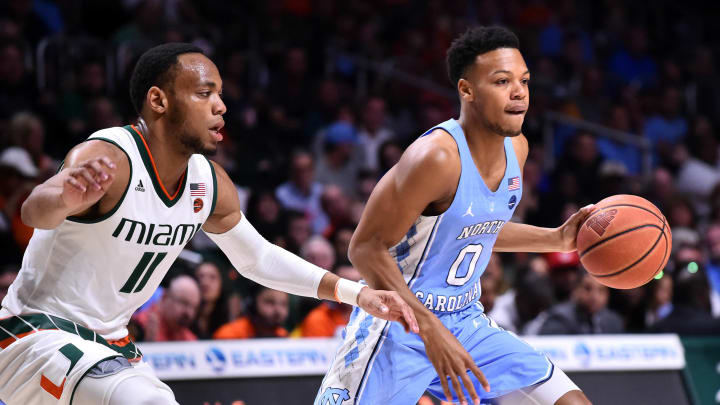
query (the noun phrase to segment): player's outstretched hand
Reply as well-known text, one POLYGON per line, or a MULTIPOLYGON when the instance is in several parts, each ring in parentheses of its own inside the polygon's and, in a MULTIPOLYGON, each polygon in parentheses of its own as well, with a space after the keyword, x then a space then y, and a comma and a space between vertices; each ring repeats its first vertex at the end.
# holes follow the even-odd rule
POLYGON ((374 317, 401 323, 407 332, 419 333, 419 327, 413 311, 401 297, 394 291, 374 290, 368 287, 364 287, 360 292, 357 299, 358 306, 374 317))
POLYGON ((461 404, 467 405, 467 400, 459 380, 469 394, 474 404, 479 405, 480 399, 468 374, 468 370, 474 375, 486 391, 490 393, 490 386, 485 376, 475 363, 473 359, 457 339, 436 317, 434 327, 423 328, 420 335, 424 342, 427 355, 437 372, 448 402, 453 402, 448 382, 448 377, 461 404))
POLYGON ((576 239, 580 227, 591 213, 595 210, 595 206, 591 204, 582 208, 572 215, 564 224, 559 227, 560 234, 562 239, 562 246, 561 251, 566 252, 571 252, 576 250, 576 239))
POLYGON ((76 167, 64 169, 64 173, 62 199, 66 207, 73 209, 93 204, 99 200, 105 193, 114 180, 116 166, 109 157, 102 157, 89 160, 76 167))

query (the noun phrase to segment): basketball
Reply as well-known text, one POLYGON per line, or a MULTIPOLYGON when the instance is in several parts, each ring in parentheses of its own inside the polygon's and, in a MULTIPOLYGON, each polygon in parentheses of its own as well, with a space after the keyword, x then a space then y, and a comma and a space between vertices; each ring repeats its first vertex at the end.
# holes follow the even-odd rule
POLYGON ((584 268, 599 282, 609 287, 620 289, 630 289, 644 285, 654 278, 664 267, 669 259, 672 244, 670 227, 660 210, 646 199, 632 195, 616 195, 604 199, 596 204, 596 208, 580 227, 577 237, 577 250, 584 268))

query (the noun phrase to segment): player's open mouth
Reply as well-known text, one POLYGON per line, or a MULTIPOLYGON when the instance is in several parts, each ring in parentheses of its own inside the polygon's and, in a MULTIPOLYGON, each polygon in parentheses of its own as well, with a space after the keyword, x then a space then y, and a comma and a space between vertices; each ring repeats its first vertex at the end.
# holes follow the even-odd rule
POLYGON ((220 131, 224 126, 224 121, 220 121, 215 125, 210 128, 209 127, 209 131, 218 142, 223 140, 223 136, 220 132, 220 131))

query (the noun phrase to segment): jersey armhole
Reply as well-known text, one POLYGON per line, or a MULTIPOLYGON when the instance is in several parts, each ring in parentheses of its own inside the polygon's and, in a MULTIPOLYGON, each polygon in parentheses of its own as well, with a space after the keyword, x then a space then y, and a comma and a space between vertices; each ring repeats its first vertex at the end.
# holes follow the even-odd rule
POLYGON ((203 156, 206 160, 210 168, 212 176, 213 194, 213 196, 211 205, 211 209, 209 213, 208 218, 213 214, 216 206, 217 198, 217 179, 216 174, 213 163, 204 155, 203 156))
POLYGON ((111 139, 100 137, 86 139, 86 141, 97 140, 107 142, 119 148, 125 155, 128 161, 130 171, 127 185, 121 197, 114 207, 108 212, 96 218, 88 218, 76 216, 68 216, 66 219, 72 222, 87 224, 92 224, 101 222, 111 217, 119 208, 126 196, 132 181, 132 162, 126 151, 117 143, 111 139))

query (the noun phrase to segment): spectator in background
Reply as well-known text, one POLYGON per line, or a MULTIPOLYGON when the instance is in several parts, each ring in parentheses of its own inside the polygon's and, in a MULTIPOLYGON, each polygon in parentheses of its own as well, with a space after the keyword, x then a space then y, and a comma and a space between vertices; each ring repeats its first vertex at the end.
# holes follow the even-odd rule
POLYGON ((45 153, 45 129, 41 120, 33 114, 26 112, 21 112, 14 115, 10 122, 10 131, 12 140, 14 144, 23 148, 28 152, 34 164, 38 171, 37 181, 41 182, 47 179, 56 173, 58 169, 59 163, 55 160, 45 153))
POLYGON ((316 173, 318 181, 324 184, 333 184, 342 188, 346 195, 352 195, 355 189, 355 182, 363 160, 362 154, 362 150, 357 148, 357 131, 349 122, 338 121, 328 127, 324 133, 324 137, 322 132, 317 136, 323 136, 323 151, 322 156, 318 158, 316 173))
POLYGON ((665 212, 666 217, 672 230, 672 239, 673 245, 672 249, 675 254, 683 244, 697 245, 700 240, 700 235, 696 229, 697 223, 697 216, 691 203, 684 197, 676 196, 672 201, 665 212))
POLYGON ((10 286, 18 275, 18 271, 19 265, 15 264, 0 266, 0 304, 7 294, 10 286))
POLYGON ((647 30, 641 26, 632 26, 626 34, 626 42, 625 47, 617 50, 610 58, 609 69, 622 84, 631 84, 637 87, 647 87, 654 84, 657 79, 657 64, 650 55, 648 51, 648 45, 647 30))
POLYGON ((495 301, 497 297, 498 293, 498 282, 496 278, 491 275, 483 274, 481 277, 481 292, 480 301, 486 313, 491 313, 494 307, 495 301))
POLYGON ((364 167, 374 172, 379 171, 378 151, 383 143, 394 138, 394 132, 385 125, 386 115, 386 103, 381 97, 372 97, 366 102, 363 114, 362 128, 359 133, 359 147, 363 149, 365 158, 364 167))
POLYGON ((672 302, 673 298, 673 282, 672 277, 668 274, 657 280, 652 280, 648 286, 648 298, 647 308, 645 314, 645 323, 646 327, 650 327, 668 316, 672 312, 673 308, 672 302))
POLYGON ((296 211, 290 211, 288 214, 286 237, 283 244, 285 248, 295 254, 299 254, 301 246, 312 236, 312 230, 310 222, 304 214, 296 211))
MULTIPOLYGON (((21 215, 21 206, 37 182, 36 180, 39 172, 30 155, 26 150, 20 147, 15 146, 6 149, 0 153, 0 210, 4 216, 0 222, 0 229, 4 228, 12 235, 13 245, 21 250, 8 253, 13 262, 18 261, 14 256, 18 256, 26 247, 33 233, 33 228, 29 227, 22 222, 21 215)), ((2 247, 10 250, 15 250, 7 245, 2 247)))
POLYGON ((307 261, 319 267, 329 271, 334 267, 335 261, 336 259, 334 250, 331 244, 323 237, 318 235, 310 238, 300 249, 300 256, 307 261))
POLYGON ((601 284, 587 273, 583 273, 574 289, 570 300, 556 305, 548 310, 546 318, 539 331, 540 335, 559 334, 610 334, 623 332, 623 320, 619 315, 607 308, 609 293, 608 287, 601 284))
POLYGON ((315 163, 311 153, 304 151, 296 151, 291 155, 290 170, 290 180, 280 185, 276 190, 276 196, 284 208, 298 211, 304 213, 312 223, 313 229, 313 233, 320 233, 324 231, 329 223, 327 216, 322 210, 320 199, 323 192, 323 185, 315 180, 315 163))
POLYGON ((252 193, 248 201, 247 217, 260 234, 271 242, 277 242, 284 234, 286 230, 286 224, 283 218, 281 206, 273 191, 260 189, 252 193))
POLYGON ((323 211, 328 215, 329 223, 323 232, 323 234, 326 238, 330 238, 334 234, 336 230, 345 227, 352 227, 355 225, 353 220, 351 203, 350 199, 341 187, 334 185, 327 185, 321 197, 321 204, 323 211))
MULTIPOLYGON (((353 307, 346 304, 329 301, 324 301, 305 317, 299 328, 299 335, 303 337, 326 337, 339 336, 342 330, 348 323, 353 307)), ((340 277, 355 281, 359 281, 361 277, 360 273, 353 267, 349 265, 340 265, 333 272, 340 277)))
POLYGON ((720 181, 720 166, 718 160, 718 142, 715 136, 710 120, 706 117, 697 117, 693 123, 693 130, 686 140, 687 150, 691 152, 689 156, 681 154, 683 158, 680 162, 679 170, 675 181, 677 190, 685 196, 692 199, 694 206, 700 216, 707 216, 710 212, 710 206, 708 202, 714 188, 720 181))
POLYGON ((684 117, 681 116, 682 104, 681 93, 677 88, 671 87, 666 87, 662 92, 660 99, 659 112, 648 118, 644 125, 643 132, 655 149, 655 162, 671 162, 673 149, 677 144, 681 143, 688 131, 688 124, 684 117))
POLYGON ((24 52, 22 47, 19 42, 7 41, 0 42, 0 80, 0 120, 7 119, 17 112, 24 111, 32 111, 37 97, 37 91, 30 75, 26 70, 24 64, 24 52))
POLYGON ((352 238, 354 232, 353 228, 347 227, 337 229, 335 232, 332 239, 333 247, 335 251, 336 262, 338 265, 343 264, 350 264, 348 256, 349 245, 352 238))
POLYGON ((200 339, 211 339, 215 331, 221 326, 230 321, 228 307, 227 295, 223 286, 223 280, 222 275, 218 266, 211 262, 206 262, 201 264, 196 268, 194 273, 197 280, 201 295, 201 302, 197 317, 192 328, 194 334, 200 339))
POLYGON ((305 49, 298 47, 293 47, 285 53, 284 70, 273 75, 268 93, 273 98, 269 117, 273 126, 281 135, 284 140, 292 147, 296 147, 305 143, 302 124, 310 109, 307 101, 312 99, 311 81, 308 77, 308 63, 305 49))
POLYGON ((710 287, 702 265, 695 261, 678 263, 674 276, 673 301, 673 310, 669 315, 652 326, 651 331, 657 333, 676 333, 682 335, 720 335, 720 320, 711 316, 711 306, 709 298, 710 287))
POLYGON ((667 212, 668 209, 675 194, 675 188, 673 176, 665 167, 659 167, 653 170, 652 178, 645 197, 647 199, 659 208, 661 212, 667 212))
POLYGON ((707 246, 708 258, 705 267, 707 277, 710 289, 712 313, 714 317, 720 318, 720 223, 715 222, 709 226, 705 234, 705 239, 707 246))
POLYGON ((133 316, 136 323, 142 328, 145 341, 161 342, 166 341, 192 341, 197 340, 197 336, 190 329, 195 319, 201 303, 201 293, 197 282, 191 277, 182 275, 173 279, 165 290, 161 299, 147 310, 133 316))
POLYGON ((544 255, 548 265, 550 279, 554 293, 554 302, 563 302, 569 299, 572 291, 574 287, 578 282, 581 272, 579 256, 577 252, 552 252, 544 255))
POLYGON ((247 315, 220 327, 213 336, 214 339, 240 339, 268 337, 288 337, 288 331, 282 327, 288 317, 289 307, 288 294, 284 292, 275 290, 256 284, 251 287, 251 292, 246 301, 245 307, 247 315))
MULTIPOLYGON (((58 113, 67 124, 67 130, 72 139, 80 141, 92 133, 92 129, 108 128, 105 126, 90 126, 89 122, 95 119, 90 108, 91 101, 106 94, 106 72, 103 63, 99 60, 85 60, 74 69, 75 86, 69 88, 59 96, 58 113)), ((73 141, 67 141, 67 146, 73 145, 73 141)))
POLYGON ((502 328, 520 334, 537 334, 538 326, 535 320, 541 313, 552 305, 553 299, 552 287, 546 275, 541 274, 526 269, 519 274, 514 288, 509 290, 495 300, 492 311, 488 312, 489 316, 502 328))
POLYGON ((400 159, 403 153, 403 149, 400 144, 396 141, 391 140, 383 143, 380 147, 378 151, 379 171, 378 175, 380 177, 393 167, 400 159))

